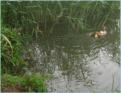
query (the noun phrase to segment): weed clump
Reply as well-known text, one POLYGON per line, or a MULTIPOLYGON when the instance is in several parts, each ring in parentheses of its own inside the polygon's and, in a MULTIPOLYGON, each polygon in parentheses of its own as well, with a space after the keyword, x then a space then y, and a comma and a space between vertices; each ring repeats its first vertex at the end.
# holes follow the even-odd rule
POLYGON ((4 74, 2 77, 2 91, 7 92, 40 92, 41 91, 42 92, 47 91, 44 81, 46 80, 40 75, 38 74, 33 74, 30 76, 25 75, 23 76, 15 76, 8 74, 4 74))

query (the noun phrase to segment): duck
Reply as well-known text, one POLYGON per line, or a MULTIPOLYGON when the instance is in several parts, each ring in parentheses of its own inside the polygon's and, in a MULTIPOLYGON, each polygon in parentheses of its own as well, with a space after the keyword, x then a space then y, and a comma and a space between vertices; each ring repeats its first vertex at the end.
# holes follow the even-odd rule
POLYGON ((104 36, 107 35, 107 31, 105 25, 102 30, 95 32, 88 33, 90 34, 88 35, 95 38, 99 38, 104 36))

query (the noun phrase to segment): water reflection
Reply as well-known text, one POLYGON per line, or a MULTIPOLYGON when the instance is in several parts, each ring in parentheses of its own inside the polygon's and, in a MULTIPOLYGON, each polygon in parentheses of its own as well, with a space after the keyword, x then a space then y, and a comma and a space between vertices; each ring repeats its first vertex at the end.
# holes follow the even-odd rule
POLYGON ((94 90, 98 91, 107 90, 105 91, 111 90, 115 90, 119 89, 119 35, 117 35, 120 33, 115 31, 113 34, 111 33, 105 37, 98 39, 96 39, 88 37, 86 33, 82 34, 77 34, 71 33, 61 36, 57 36, 48 40, 42 42, 38 42, 33 44, 34 45, 33 50, 35 51, 34 53, 35 65, 31 68, 33 71, 37 71, 44 74, 48 74, 53 76, 53 78, 49 81, 47 81, 48 87, 48 91, 94 91, 94 90))

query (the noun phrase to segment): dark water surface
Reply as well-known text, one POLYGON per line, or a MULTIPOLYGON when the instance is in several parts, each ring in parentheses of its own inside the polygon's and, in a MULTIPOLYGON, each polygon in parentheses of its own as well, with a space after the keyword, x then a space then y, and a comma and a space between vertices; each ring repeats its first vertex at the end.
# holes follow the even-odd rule
POLYGON ((49 38, 44 41, 40 43, 38 40, 38 42, 33 44, 35 53, 34 53, 36 65, 32 67, 32 70, 37 71, 41 73, 51 75, 52 77, 51 79, 46 82, 48 87, 48 91, 56 91, 61 92, 61 91, 65 92, 76 91, 80 91, 84 92, 91 91, 108 91, 119 90, 119 72, 120 68, 119 64, 119 33, 117 30, 113 30, 109 32, 108 31, 108 35, 98 39, 94 39, 94 38, 88 36, 88 33, 83 33, 79 34, 75 33, 70 33, 57 36, 52 37, 54 38, 49 38))

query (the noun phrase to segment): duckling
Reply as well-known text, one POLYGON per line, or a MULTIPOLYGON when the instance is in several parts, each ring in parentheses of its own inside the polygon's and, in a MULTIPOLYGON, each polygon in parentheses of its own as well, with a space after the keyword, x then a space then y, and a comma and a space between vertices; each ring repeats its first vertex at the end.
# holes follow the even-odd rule
POLYGON ((88 35, 95 38, 99 38, 103 36, 107 35, 106 27, 104 25, 103 30, 101 30, 97 32, 92 32, 88 35))

